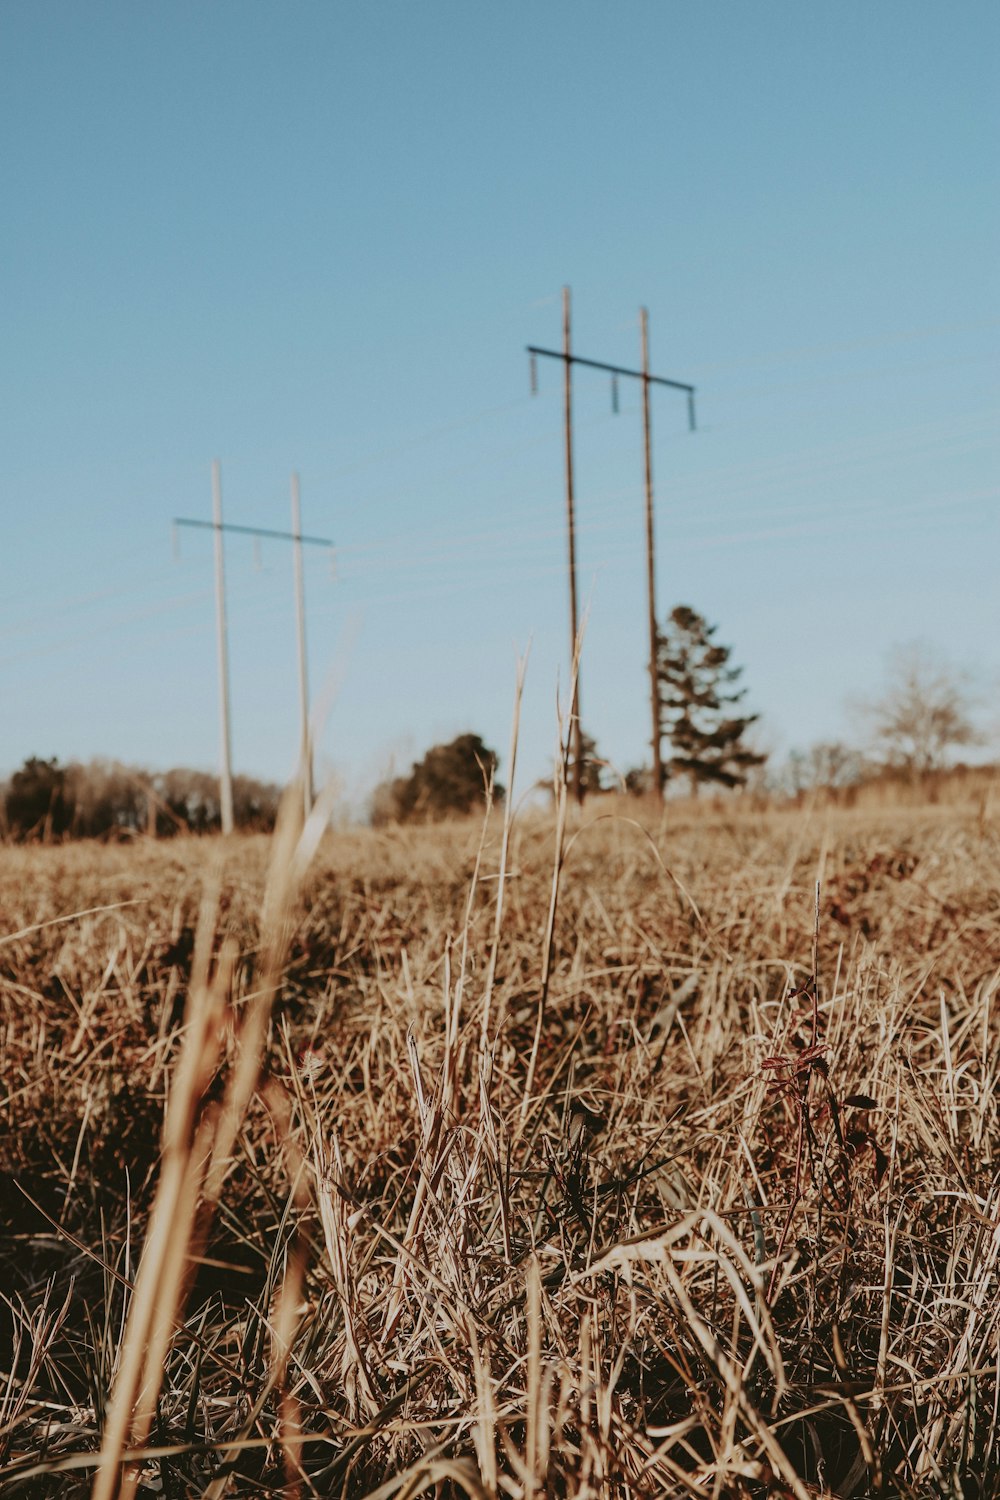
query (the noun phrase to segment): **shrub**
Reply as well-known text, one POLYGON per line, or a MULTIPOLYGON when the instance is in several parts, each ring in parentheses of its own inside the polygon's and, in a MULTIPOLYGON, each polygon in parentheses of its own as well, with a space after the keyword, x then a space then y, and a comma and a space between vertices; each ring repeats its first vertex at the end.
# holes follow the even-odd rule
MULTIPOLYGON (((374 792, 371 805, 371 820, 377 826, 393 822, 434 821, 452 815, 467 814, 482 804, 487 783, 493 777, 498 761, 496 753, 485 746, 479 735, 464 733, 447 744, 432 747, 420 762, 414 764, 409 775, 381 783, 374 792)), ((492 794, 496 800, 502 799, 504 788, 494 781, 492 794)))

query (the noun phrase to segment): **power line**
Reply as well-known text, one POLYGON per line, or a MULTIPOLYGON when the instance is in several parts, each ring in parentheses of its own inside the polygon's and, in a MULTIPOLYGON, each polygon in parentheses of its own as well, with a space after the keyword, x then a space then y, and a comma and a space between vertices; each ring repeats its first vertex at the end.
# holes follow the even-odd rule
MULTIPOLYGON (((710 516, 700 507, 697 515, 676 518, 673 532, 677 551, 686 555, 766 542, 800 543, 832 532, 841 535, 863 525, 866 538, 875 533, 887 535, 952 528, 956 511, 964 510, 963 527, 973 533, 994 516, 985 514, 985 506, 994 507, 999 493, 995 488, 972 487, 937 497, 916 498, 881 506, 870 495, 847 501, 832 501, 816 509, 798 504, 740 513, 741 529, 721 531, 717 527, 728 519, 720 510, 710 516), (977 507, 983 512, 980 522, 974 513, 977 507)), ((381 565, 372 558, 363 572, 349 567, 341 573, 346 594, 355 604, 368 606, 455 596, 473 590, 481 591, 490 576, 523 560, 526 565, 518 568, 518 579, 552 577, 561 566, 554 551, 539 551, 535 538, 555 539, 558 529, 520 531, 511 549, 490 548, 487 554, 468 558, 471 565, 456 577, 452 560, 442 557, 441 572, 423 570, 424 589, 403 593, 385 576, 403 568, 412 573, 404 558, 381 565)), ((134 648, 139 637, 133 626, 154 625, 142 638, 160 643, 192 635, 204 627, 193 624, 155 626, 156 620, 211 598, 211 590, 201 590, 161 600, 141 610, 118 613, 99 624, 0 656, 0 663, 6 670, 49 657, 73 655, 111 632, 119 639, 118 651, 134 648)), ((276 594, 261 605, 257 585, 227 583, 227 603, 247 604, 254 598, 253 616, 258 622, 278 616, 281 607, 276 594)), ((629 544, 615 542, 602 553, 612 572, 632 554, 629 544)), ((618 531, 616 512, 609 511, 607 521, 577 524, 577 534, 618 531)), ((312 614, 326 617, 333 605, 314 605, 312 614)))

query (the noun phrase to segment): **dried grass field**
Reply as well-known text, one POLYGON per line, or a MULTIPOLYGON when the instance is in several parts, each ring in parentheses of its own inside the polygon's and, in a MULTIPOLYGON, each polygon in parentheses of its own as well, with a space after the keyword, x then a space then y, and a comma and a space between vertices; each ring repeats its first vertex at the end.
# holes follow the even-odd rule
POLYGON ((0 1489, 22 1495, 643 1496, 985 1496, 1000 1493, 1000 1216, 997 989, 1000 978, 1000 823, 987 806, 781 811, 670 809, 665 822, 626 803, 559 825, 553 816, 324 836, 287 827, 273 838, 0 849, 0 1205, 0 1489))

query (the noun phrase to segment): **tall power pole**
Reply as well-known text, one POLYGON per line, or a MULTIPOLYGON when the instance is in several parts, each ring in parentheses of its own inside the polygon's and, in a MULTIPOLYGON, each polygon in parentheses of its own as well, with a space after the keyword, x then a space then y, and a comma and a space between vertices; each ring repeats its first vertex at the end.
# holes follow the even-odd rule
POLYGON ((562 291, 563 327, 565 460, 570 618, 570 664, 577 662, 577 670, 574 674, 570 708, 574 753, 573 772, 573 789, 577 804, 583 803, 582 763, 582 737, 578 662, 577 657, 578 615, 576 566, 572 410, 571 297, 570 287, 564 286, 562 291))
MULTIPOLYGON (((571 365, 577 364, 611 374, 613 410, 617 411, 617 379, 623 377, 641 380, 643 389, 643 411, 648 622, 650 658, 650 701, 652 725, 651 741, 654 785, 657 796, 663 796, 663 772, 660 736, 660 707, 659 680, 656 668, 655 540, 650 401, 650 385, 659 385, 682 391, 687 395, 689 428, 695 430, 695 386, 651 374, 649 368, 648 333, 648 315, 644 307, 641 311, 642 350, 642 369, 635 370, 571 354, 568 332, 568 289, 564 289, 564 347, 562 352, 534 346, 526 347, 532 362, 532 390, 536 387, 534 374, 536 357, 541 356, 564 360, 566 371, 567 487, 570 528, 570 587, 575 639, 575 556, 572 496, 570 429, 569 374, 571 365)), ((576 740, 576 767, 580 767, 580 747, 576 740)), ((581 799, 581 788, 575 780, 576 795, 581 799)), ((577 698, 577 729, 579 725, 579 703, 577 698)))
POLYGON ((648 623, 649 635, 652 734, 651 738, 653 779, 657 797, 662 800, 663 792, 663 776, 661 734, 661 707, 657 655, 658 640, 655 591, 655 540, 649 371, 648 313, 645 307, 640 309, 641 326, 644 456, 648 623))
POLYGON ((228 652, 225 586, 220 462, 216 458, 212 465, 213 512, 218 668, 220 681, 221 737, 220 811, 222 832, 226 835, 233 833, 234 823, 228 652))
POLYGON ((220 465, 216 459, 212 467, 213 493, 213 518, 211 522, 189 518, 175 518, 172 525, 214 530, 217 628, 222 728, 222 764, 220 780, 220 808, 223 833, 231 833, 234 827, 228 657, 223 548, 223 532, 231 532, 258 538, 291 541, 294 545, 294 573, 301 717, 301 758, 306 816, 312 808, 313 784, 309 719, 303 574, 301 549, 303 544, 334 548, 330 539, 302 534, 300 520, 300 491, 298 474, 292 474, 292 532, 222 522, 220 465))
POLYGON ((309 816, 313 802, 313 782, 312 751, 309 724, 309 710, 305 623, 299 476, 293 472, 291 480, 291 498, 298 657, 301 722, 301 759, 305 816, 309 816))

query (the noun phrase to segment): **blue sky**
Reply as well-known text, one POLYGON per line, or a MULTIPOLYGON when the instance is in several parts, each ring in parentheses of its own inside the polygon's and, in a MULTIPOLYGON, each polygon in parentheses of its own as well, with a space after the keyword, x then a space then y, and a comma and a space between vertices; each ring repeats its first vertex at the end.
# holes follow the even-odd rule
MULTIPOLYGON (((390 767, 467 728, 506 751, 517 654, 531 646, 521 743, 525 779, 546 774, 568 653, 559 367, 542 362, 539 396, 530 398, 525 343, 559 344, 561 285, 572 285, 576 351, 631 366, 639 360, 638 307, 649 306, 653 370, 698 385, 700 432, 689 436, 681 399, 654 395, 659 604, 693 603, 733 646, 766 741, 778 751, 851 732, 844 700, 877 690, 891 646, 921 637, 976 672, 986 695, 1000 682, 998 465, 1000 13, 992 3, 625 3, 233 3, 148 5, 11 0, 0 10, 0 335, 0 472, 5 541, 0 551, 0 771, 33 754, 212 767, 218 755, 211 537, 190 531, 172 556, 171 517, 210 517, 210 461, 221 459, 226 520, 285 528, 291 469, 301 472, 304 530, 336 539, 336 572, 322 552, 306 557, 310 673, 315 694, 334 696, 321 747, 354 798, 390 767)), ((580 371, 575 388, 580 593, 590 604, 582 684, 584 720, 605 755, 624 768, 647 755, 642 455, 638 392, 623 385, 617 417, 603 376, 580 371)), ((228 541, 235 766, 278 779, 292 768, 298 738, 290 549, 228 541)))

